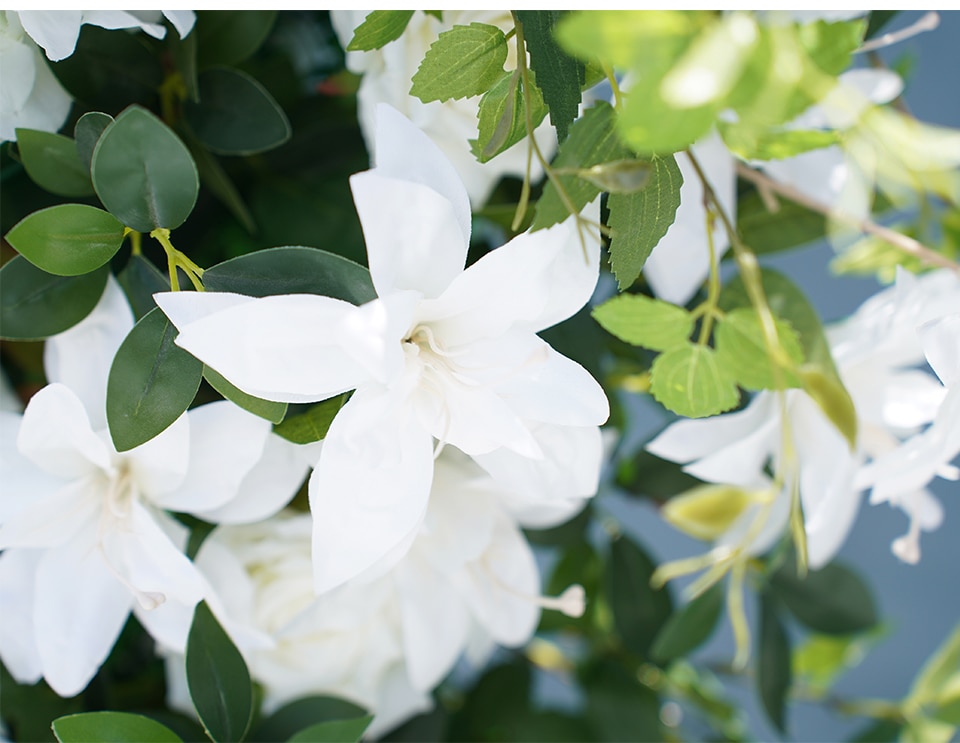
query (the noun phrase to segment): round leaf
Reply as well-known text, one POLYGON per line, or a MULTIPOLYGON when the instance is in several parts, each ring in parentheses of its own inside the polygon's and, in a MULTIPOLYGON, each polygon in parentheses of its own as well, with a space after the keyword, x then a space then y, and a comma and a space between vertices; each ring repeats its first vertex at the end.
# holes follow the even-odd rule
POLYGON ((251 10, 247 11, 206 10, 197 12, 196 28, 194 32, 197 36, 197 64, 201 69, 215 65, 231 65, 236 64, 250 57, 262 44, 270 33, 277 16, 277 10, 251 10))
POLYGON ((856 574, 840 564, 832 563, 819 570, 809 572, 804 579, 799 578, 792 563, 788 563, 772 577, 771 587, 774 592, 800 621, 814 631, 826 634, 847 634, 868 629, 876 624, 877 618, 874 600, 868 588, 856 574))
POLYGON ((93 310, 102 295, 109 271, 108 265, 82 276, 70 277, 55 276, 40 269, 21 256, 17 256, 0 269, 0 337, 12 340, 40 340, 64 331, 77 324, 93 310))
POLYGON ((615 625, 627 648, 642 657, 647 657, 652 642, 672 613, 672 599, 666 586, 655 590, 650 584, 656 565, 641 547, 624 535, 612 542, 609 572, 607 577, 609 597, 615 625))
POLYGON ((623 294, 612 298, 592 311, 593 316, 604 329, 628 343, 656 350, 665 350, 688 340, 694 325, 693 315, 684 308, 639 294, 623 294))
POLYGON ((75 145, 80 161, 89 174, 93 153, 97 142, 104 131, 114 120, 112 116, 99 112, 93 111, 85 114, 78 120, 74 130, 75 145))
POLYGON ((669 348, 654 361, 651 370, 651 391, 656 400, 669 409, 681 415, 693 418, 709 416, 732 409, 738 403, 739 397, 736 386, 728 373, 718 362, 714 351, 708 347, 690 343, 669 348))
POLYGON ((202 377, 202 363, 174 344, 176 330, 159 308, 154 308, 138 322, 119 348, 109 374, 107 392, 107 420, 113 442, 118 451, 127 451, 155 437, 175 421, 187 408, 194 399, 202 377))
POLYGON ((110 260, 120 247, 124 238, 124 227, 113 215, 92 206, 76 204, 63 204, 35 212, 20 221, 5 237, 15 249, 32 263, 47 272, 63 276, 73 276, 85 274, 102 266, 110 260))
POLYGON ((215 68, 203 72, 199 78, 200 102, 187 101, 184 108, 185 118, 198 139, 212 151, 226 155, 247 155, 265 151, 281 145, 290 138, 291 132, 289 121, 280 106, 259 82, 242 71, 223 68, 215 68))
POLYGON ((289 743, 354 743, 359 740, 372 721, 373 717, 368 715, 360 718, 345 720, 337 720, 318 723, 302 730, 289 738, 289 743))
MULTIPOLYGON (((776 367, 768 352, 759 313, 753 307, 736 309, 727 314, 716 330, 716 347, 717 359, 742 387, 753 390, 776 389, 778 378, 785 386, 798 386, 799 382, 789 369, 781 367, 779 377, 776 373, 776 367)), ((775 317, 774 322, 781 349, 787 358, 796 366, 803 362, 803 350, 798 337, 789 322, 775 317)))
POLYGON ((161 723, 140 715, 122 712, 98 711, 65 716, 53 721, 52 726, 54 734, 60 743, 125 743, 129 741, 140 741, 146 743, 179 743, 182 739, 161 723))
POLYGON ((673 614, 657 635, 651 648, 653 658, 662 663, 684 656, 707 640, 714 631, 722 611, 724 598, 722 585, 718 583, 690 602, 679 611, 673 614))
POLYGON ((103 132, 94 150, 91 171, 94 187, 105 207, 124 224, 140 232, 149 232, 157 228, 173 229, 181 225, 189 215, 196 201, 199 185, 197 169, 186 147, 173 131, 152 114, 137 105, 128 108, 103 132))
POLYGON ((92 195, 94 192, 87 169, 80 160, 74 141, 67 137, 49 132, 26 129, 17 129, 17 145, 23 165, 32 180, 47 191, 64 197, 78 197, 92 195))

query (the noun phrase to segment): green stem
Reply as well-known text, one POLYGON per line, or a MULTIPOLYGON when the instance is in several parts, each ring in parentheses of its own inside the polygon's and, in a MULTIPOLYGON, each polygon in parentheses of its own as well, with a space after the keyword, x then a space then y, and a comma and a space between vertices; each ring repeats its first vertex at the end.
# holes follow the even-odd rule
POLYGON ((163 228, 157 228, 150 233, 151 237, 157 240, 163 247, 168 259, 168 272, 172 291, 180 291, 177 268, 182 269, 197 291, 203 291, 202 279, 203 269, 174 247, 169 238, 170 230, 163 228))

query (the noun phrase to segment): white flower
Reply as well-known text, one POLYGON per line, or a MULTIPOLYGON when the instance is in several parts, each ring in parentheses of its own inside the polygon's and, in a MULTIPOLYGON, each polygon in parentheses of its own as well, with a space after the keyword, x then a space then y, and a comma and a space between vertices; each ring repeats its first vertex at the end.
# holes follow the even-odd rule
MULTIPOLYGON (((181 332, 176 342, 222 374, 242 390, 267 399, 299 402, 319 400, 357 388, 331 425, 310 484, 317 591, 331 589, 384 559, 395 560, 406 550, 424 517, 433 473, 434 438, 476 457, 505 448, 530 459, 551 458, 553 449, 542 427, 595 427, 606 420, 609 408, 601 387, 582 367, 556 352, 535 333, 572 315, 589 299, 598 277, 599 245, 587 235, 582 241, 574 219, 546 230, 521 235, 464 270, 470 231, 470 212, 466 194, 451 165, 428 138, 388 105, 380 106, 376 168, 350 178, 365 236, 372 276, 379 298, 359 307, 332 298, 309 295, 275 296, 257 299, 237 295, 193 292, 157 295, 157 301, 181 332)), ((578 464, 552 459, 568 471, 578 464)), ((589 478, 568 476, 571 485, 589 478)))
MULTIPOLYGON (((346 64, 352 72, 363 75, 358 94, 359 119, 368 149, 376 161, 377 104, 387 103, 401 112, 430 137, 453 163, 465 184, 472 204, 476 207, 482 206, 501 177, 507 175, 523 177, 526 171, 528 145, 521 141, 487 163, 480 163, 471 152, 468 140, 477 138, 479 97, 424 103, 409 93, 412 79, 430 46, 440 34, 456 25, 483 23, 496 26, 506 32, 514 27, 509 10, 444 10, 442 21, 421 11, 415 12, 402 36, 380 49, 367 52, 346 52, 346 64)), ((343 48, 352 40, 355 31, 370 11, 356 10, 332 10, 331 20, 343 48)), ((545 157, 551 157, 556 146, 556 140, 551 127, 545 123, 537 129, 537 141, 545 157)), ((531 177, 536 181, 542 172, 534 156, 531 177)), ((515 52, 511 44, 507 70, 515 66, 515 52)))
POLYGON ((5 618, 0 637, 0 657, 17 680, 31 684, 43 676, 55 691, 65 697, 81 692, 104 661, 132 609, 147 628, 163 635, 165 642, 183 645, 186 636, 174 638, 164 631, 163 617, 175 611, 187 612, 204 595, 204 582, 182 551, 187 531, 164 511, 183 511, 211 521, 233 523, 259 519, 274 513, 288 501, 307 472, 291 446, 271 433, 270 424, 226 402, 207 404, 184 415, 154 439, 128 452, 116 453, 106 429, 106 377, 117 348, 133 324, 132 313, 117 283, 110 277, 98 306, 76 327, 47 341, 44 362, 50 384, 34 395, 22 416, 0 412, 0 449, 5 481, 0 500, 0 582, 5 618))

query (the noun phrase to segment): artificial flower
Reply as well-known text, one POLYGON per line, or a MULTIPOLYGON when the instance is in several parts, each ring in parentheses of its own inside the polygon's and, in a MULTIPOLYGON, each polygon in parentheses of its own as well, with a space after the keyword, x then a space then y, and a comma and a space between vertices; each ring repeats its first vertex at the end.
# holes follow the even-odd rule
MULTIPOLYGON (((402 113, 430 137, 450 160, 465 183, 472 204, 476 207, 482 206, 499 180, 506 175, 524 177, 527 166, 527 144, 521 141, 487 163, 480 163, 471 151, 469 140, 478 138, 479 97, 424 103, 409 93, 412 79, 430 46, 441 33, 459 25, 482 23, 496 26, 507 32, 514 27, 510 11, 484 10, 442 10, 442 21, 430 14, 420 11, 415 12, 401 37, 378 50, 346 52, 346 63, 349 70, 363 76, 358 93, 358 111, 360 124, 368 149, 376 162, 378 104, 387 103, 402 113)), ((332 10, 331 21, 344 49, 352 39, 356 28, 364 21, 370 11, 356 10, 332 10)), ((556 147, 556 138, 546 122, 536 130, 537 141, 545 157, 551 157, 556 147)), ((530 177, 537 180, 542 172, 537 160, 533 158, 530 177)), ((515 52, 511 44, 507 70, 515 66, 515 52)))
POLYGON ((391 107, 380 105, 377 135, 377 167, 350 178, 366 241, 371 274, 379 298, 358 307, 330 297, 295 295, 253 298, 230 294, 183 292, 156 295, 157 301, 180 331, 176 342, 244 391, 272 401, 309 402, 356 390, 334 419, 310 483, 317 591, 329 590, 386 558, 396 560, 408 547, 424 517, 433 473, 434 439, 476 457, 505 448, 530 459, 548 457, 533 426, 597 427, 610 412, 602 388, 582 367, 555 351, 535 333, 571 316, 590 298, 598 277, 599 244, 572 218, 549 229, 523 234, 464 269, 471 229, 468 196, 454 169, 431 140, 391 107))
MULTIPOLYGON (((205 594, 204 581, 182 551, 188 532, 165 511, 183 511, 214 522, 234 523, 260 519, 274 513, 290 499, 307 473, 293 446, 271 433, 270 424, 226 402, 206 404, 185 414, 154 439, 121 454, 113 448, 106 424, 106 380, 115 352, 133 325, 133 315, 117 283, 110 277, 97 308, 77 326, 46 341, 44 363, 50 383, 31 398, 22 416, 0 412, 0 451, 5 481, 0 504, 0 581, 6 620, 0 633, 0 657, 17 681, 33 684, 42 676, 61 697, 81 692, 108 655, 132 608, 147 629, 153 631, 153 611, 159 619, 176 605, 186 612, 205 594)), ((187 636, 171 637, 157 625, 167 644, 183 645, 187 636)))

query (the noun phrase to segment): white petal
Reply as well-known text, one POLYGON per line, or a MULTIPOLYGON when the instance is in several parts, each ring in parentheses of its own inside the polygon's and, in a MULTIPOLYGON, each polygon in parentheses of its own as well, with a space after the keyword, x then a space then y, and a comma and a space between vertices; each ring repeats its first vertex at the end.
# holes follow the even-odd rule
POLYGON ((256 298, 244 295, 227 292, 187 292, 166 292, 158 293, 153 296, 154 300, 175 327, 181 331, 186 327, 219 312, 250 303, 256 302, 256 298))
POLYGON ((0 72, 0 85, 4 90, 0 95, 0 139, 16 141, 16 128, 26 128, 52 132, 59 130, 66 120, 72 105, 72 99, 50 70, 37 46, 21 44, 4 50, 0 72), (27 98, 21 98, 26 91, 27 98), (27 52, 32 59, 27 60, 27 52))
POLYGON ((3 608, 2 630, 0 634, 0 660, 18 683, 32 685, 42 677, 42 666, 35 642, 33 614, 36 569, 41 552, 37 550, 17 550, 5 550, 0 556, 0 604, 3 608))
POLYGON ((159 39, 165 36, 166 29, 159 23, 161 16, 159 12, 155 11, 92 10, 94 11, 83 11, 83 23, 94 25, 111 30, 133 28, 140 28, 149 35, 159 39))
POLYGON ((76 46, 80 31, 82 11, 77 10, 55 11, 19 11, 19 19, 24 29, 37 44, 44 49, 48 58, 53 61, 59 61, 73 54, 76 46))
POLYGON ((0 549, 15 547, 51 547, 63 544, 85 529, 95 529, 96 521, 99 517, 107 483, 106 479, 95 475, 66 483, 52 493, 33 490, 28 491, 22 501, 30 500, 29 505, 21 504, 20 510, 6 518, 0 528, 0 549))
POLYGON ((943 317, 925 324, 918 329, 927 361, 945 386, 952 387, 960 384, 960 313, 943 317))
POLYGON ((31 399, 25 410, 18 438, 18 448, 22 454, 44 470, 59 477, 74 478, 91 474, 97 470, 108 470, 111 466, 111 453, 107 446, 91 429, 87 414, 81 402, 70 389, 60 384, 51 384, 38 391, 31 399))
POLYGON ((310 506, 314 521, 313 548, 315 588, 319 594, 333 588, 373 565, 418 527, 426 510, 433 470, 433 442, 411 411, 383 393, 362 389, 357 391, 335 418, 326 437, 320 460, 309 482, 310 506))
POLYGON ((92 312, 78 324, 66 331, 48 338, 44 348, 44 365, 48 381, 62 383, 71 389, 84 405, 94 430, 106 428, 106 392, 108 376, 116 352, 134 325, 134 317, 126 298, 116 280, 110 275, 101 298, 92 312))
POLYGON ((196 16, 193 10, 163 10, 163 15, 174 27, 181 38, 185 38, 193 29, 196 21, 196 16))
MULTIPOLYGON (((26 40, 16 41, 8 32, 0 49, 2 64, 0 68, 0 79, 2 83, 0 90, 0 110, 5 118, 13 115, 25 108, 34 88, 38 67, 44 63, 35 45, 26 40)), ((5 123, 3 128, 12 130, 18 125, 5 123)))
POLYGON ((375 170, 352 175, 350 183, 363 231, 371 274, 378 295, 382 297, 399 290, 415 290, 430 298, 438 297, 463 270, 468 247, 453 205, 445 196, 426 186, 397 178, 387 178, 375 170))
POLYGON ((432 697, 423 691, 414 688, 403 664, 395 664, 380 679, 379 688, 380 695, 374 706, 377 714, 365 734, 371 739, 379 739, 385 734, 409 718, 419 713, 431 710, 434 705, 432 697))
POLYGON ((2 498, 0 496, 0 526, 12 516, 41 498, 53 493, 63 485, 63 480, 49 474, 21 455, 17 447, 17 438, 21 422, 21 415, 0 410, 0 470, 3 474, 2 498))
POLYGON ((166 502, 164 495, 177 490, 184 482, 191 459, 192 438, 193 434, 189 420, 190 414, 185 413, 180 416, 166 429, 149 441, 121 455, 123 461, 128 468, 138 490, 144 497, 157 503, 166 502))

